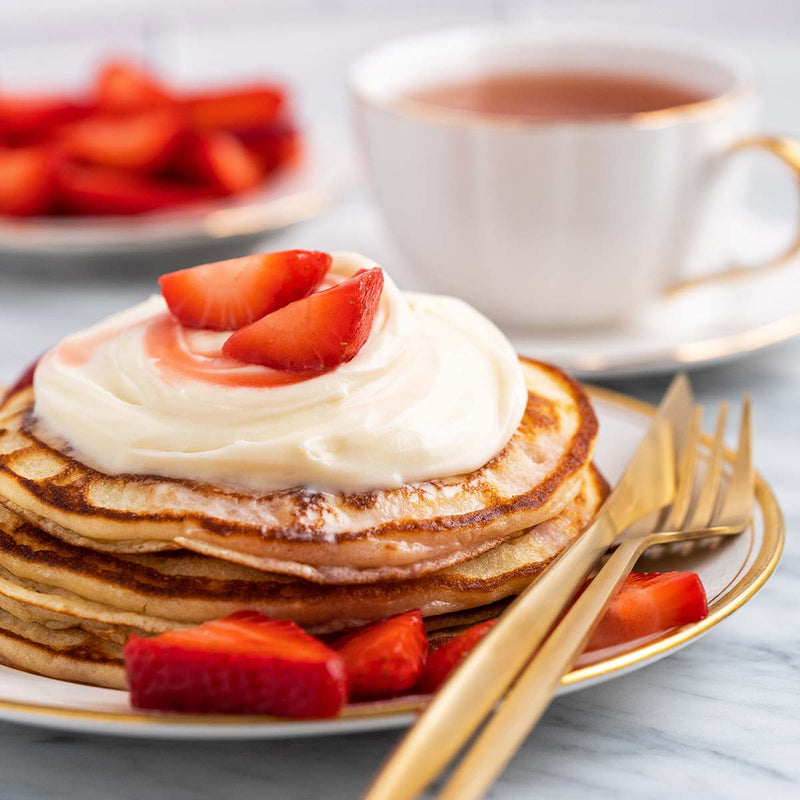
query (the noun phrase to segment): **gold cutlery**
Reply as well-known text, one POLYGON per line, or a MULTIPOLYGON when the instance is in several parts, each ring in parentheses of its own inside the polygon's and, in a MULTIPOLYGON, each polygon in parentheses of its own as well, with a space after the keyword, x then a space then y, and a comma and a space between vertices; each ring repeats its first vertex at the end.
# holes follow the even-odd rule
POLYGON ((390 757, 366 795, 366 800, 406 800, 416 797, 449 762, 467 741, 508 688, 543 641, 590 571, 620 534, 634 522, 670 504, 675 496, 674 438, 685 440, 694 405, 686 376, 678 376, 672 384, 620 480, 585 533, 509 606, 498 622, 439 690, 427 708, 390 757))
POLYGON ((748 397, 743 403, 738 444, 726 492, 721 490, 724 454, 723 440, 727 409, 721 406, 700 494, 693 500, 697 469, 702 410, 698 407, 692 416, 691 428, 681 451, 677 491, 672 505, 652 532, 624 540, 609 558, 532 659, 455 770, 439 796, 440 800, 473 800, 484 795, 546 709, 562 677, 572 666, 600 619, 605 608, 646 548, 712 536, 737 535, 749 525, 754 497, 751 437, 751 405, 748 397))

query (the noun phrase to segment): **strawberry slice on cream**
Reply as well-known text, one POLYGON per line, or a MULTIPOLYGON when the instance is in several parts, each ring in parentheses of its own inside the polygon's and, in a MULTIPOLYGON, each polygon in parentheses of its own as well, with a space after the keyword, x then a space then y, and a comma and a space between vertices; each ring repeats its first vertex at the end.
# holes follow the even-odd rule
POLYGON ((292 303, 233 334, 223 345, 222 352, 231 358, 291 372, 322 372, 352 360, 363 346, 369 336, 384 284, 383 271, 374 267, 328 289, 292 303))
POLYGON ((215 330, 237 330, 294 301, 307 296, 318 287, 330 266, 331 258, 328 254, 314 251, 292 250, 281 252, 255 255, 206 264, 170 273, 159 278, 162 293, 172 313, 185 326, 215 330))

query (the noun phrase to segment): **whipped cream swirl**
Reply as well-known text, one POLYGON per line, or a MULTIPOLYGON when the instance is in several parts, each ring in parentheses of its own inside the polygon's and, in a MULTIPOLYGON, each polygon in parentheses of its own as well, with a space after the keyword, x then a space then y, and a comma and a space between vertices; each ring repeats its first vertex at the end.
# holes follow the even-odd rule
MULTIPOLYGON (((239 363, 221 356, 221 346, 230 333, 184 329, 170 316, 163 299, 157 296, 62 341, 42 359, 35 373, 35 413, 42 430, 66 441, 80 460, 109 474, 151 474, 216 483, 260 493, 299 486, 330 492, 353 492, 380 489, 473 471, 503 450, 523 417, 527 395, 523 374, 511 344, 488 319, 459 299, 423 294, 403 294, 386 274, 381 301, 367 343, 352 360, 327 373, 304 379, 258 366, 239 363)), ((336 253, 327 283, 335 283, 376 264, 356 253, 336 253)))

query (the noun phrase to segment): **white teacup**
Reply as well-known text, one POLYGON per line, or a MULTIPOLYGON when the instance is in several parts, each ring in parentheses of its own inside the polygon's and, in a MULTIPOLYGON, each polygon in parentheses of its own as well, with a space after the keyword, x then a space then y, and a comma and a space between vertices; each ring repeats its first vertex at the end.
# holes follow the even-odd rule
POLYGON ((391 42, 361 59, 350 73, 359 126, 376 194, 387 224, 409 266, 422 274, 432 290, 461 296, 508 328, 602 323, 624 317, 671 286, 721 266, 720 240, 730 237, 731 213, 739 201, 742 163, 728 157, 734 148, 767 147, 800 173, 800 145, 790 140, 754 136, 758 99, 748 65, 727 50, 690 38, 633 31, 538 31, 500 27, 482 27, 427 34, 391 42), (538 70, 575 70, 634 75, 697 89, 706 100, 668 109, 586 121, 530 120, 456 111, 404 99, 411 92, 486 75, 538 70))

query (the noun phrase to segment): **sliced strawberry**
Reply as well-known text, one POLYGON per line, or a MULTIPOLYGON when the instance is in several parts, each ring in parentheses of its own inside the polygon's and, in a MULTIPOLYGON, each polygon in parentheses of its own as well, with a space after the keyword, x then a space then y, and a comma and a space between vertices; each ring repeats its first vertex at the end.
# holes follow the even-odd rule
POLYGON ((117 112, 139 111, 165 105, 171 102, 169 92, 157 79, 141 66, 122 60, 114 60, 103 65, 98 74, 94 91, 95 101, 98 107, 106 111, 117 112))
POLYGON ((258 85, 235 89, 198 93, 184 97, 182 104, 192 125, 199 129, 214 129, 235 130, 258 126, 273 121, 284 103, 284 92, 276 86, 258 85))
POLYGON ((172 313, 186 326, 219 330, 236 330, 291 302, 307 296, 317 288, 332 262, 329 254, 313 251, 293 250, 274 253, 254 255, 207 264, 166 274, 159 279, 162 293, 172 313))
POLYGON ((670 572, 666 573, 633 573, 626 579, 617 595, 592 635, 586 650, 596 650, 664 632, 671 628, 704 619, 709 613, 704 589, 698 575, 690 572, 670 572))
POLYGON ((291 372, 324 371, 351 360, 366 342, 377 310, 384 282, 382 270, 374 267, 326 290, 296 301, 237 331, 223 344, 223 353, 232 358, 291 372))
POLYGON ((33 385, 35 371, 41 357, 40 356, 24 370, 10 387, 4 391, 0 392, 0 403, 4 403, 6 399, 23 390, 33 385))
POLYGON ((254 188, 262 182, 265 174, 260 159, 250 151, 233 135, 223 131, 209 131, 196 134, 186 148, 181 158, 184 173, 191 178, 198 179, 215 187, 223 194, 231 194, 240 193, 254 188))
POLYGON ((88 111, 88 107, 67 97, 58 95, 48 96, 0 95, 0 131, 6 139, 16 143, 38 142, 50 137, 55 128, 85 116, 88 111))
POLYGON ((75 158, 102 166, 134 170, 155 170, 167 163, 178 148, 184 126, 180 116, 173 111, 161 109, 122 116, 108 115, 98 115, 72 125, 63 133, 63 140, 68 151, 75 158))
POLYGON ((52 204, 55 194, 55 181, 59 160, 58 154, 53 148, 46 146, 30 146, 18 148, 0 148, 0 213, 21 216, 32 216, 46 213, 52 204))
POLYGON ((353 698, 386 697, 399 693, 413 686, 419 678, 423 670, 428 649, 428 642, 421 611, 414 610, 367 625, 345 636, 332 645, 344 658, 347 672, 350 694, 353 698))
POLYGON ((259 158, 265 173, 269 174, 284 166, 297 160, 301 151, 301 144, 299 134, 295 127, 285 121, 277 121, 270 124, 244 130, 235 131, 237 138, 253 153, 259 158))
POLYGON ((207 188, 182 184, 123 171, 94 166, 69 164, 59 171, 59 200, 64 210, 70 213, 97 215, 122 215, 139 214, 209 199, 212 195, 207 188))
POLYGON ((436 691, 445 681, 451 673, 463 660, 486 634, 498 620, 491 619, 472 626, 430 653, 423 673, 416 689, 423 693, 430 693, 436 691))
POLYGON ((196 713, 267 714, 294 717, 325 717, 337 714, 346 700, 346 671, 342 657, 319 640, 307 634, 293 622, 272 620, 255 611, 244 611, 188 629, 168 632, 151 638, 130 637, 123 651, 132 704, 139 708, 196 713))

